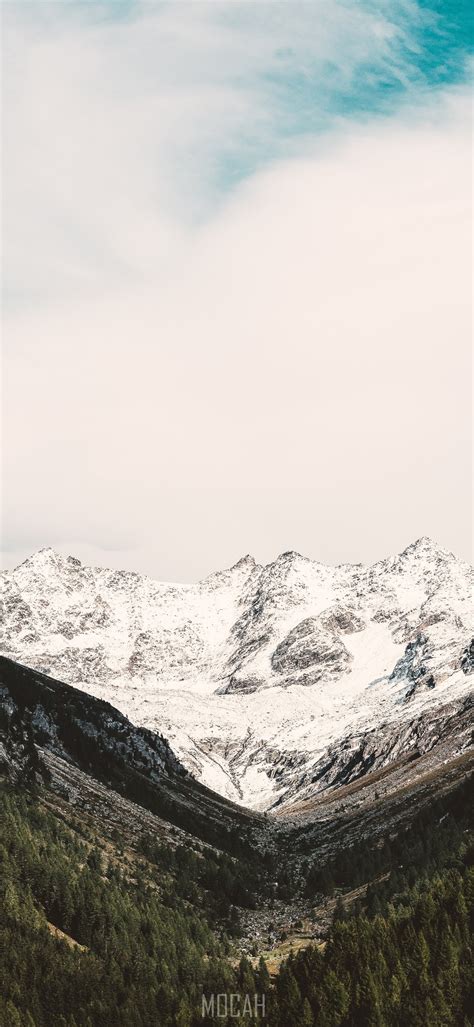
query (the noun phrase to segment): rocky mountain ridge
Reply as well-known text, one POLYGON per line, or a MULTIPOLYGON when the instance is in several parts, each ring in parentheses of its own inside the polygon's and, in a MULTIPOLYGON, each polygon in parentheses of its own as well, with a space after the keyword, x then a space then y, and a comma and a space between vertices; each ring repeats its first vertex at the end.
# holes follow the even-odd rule
POLYGON ((243 834, 264 820, 261 815, 245 810, 206 788, 188 773, 162 736, 145 728, 135 726, 119 711, 103 700, 0 656, 0 775, 26 786, 45 784, 74 804, 91 785, 109 793, 147 809, 170 829, 221 844, 238 833, 243 834))
POLYGON ((474 579, 473 569, 424 537, 397 555, 367 567, 359 564, 328 567, 289 551, 263 567, 247 555, 230 569, 213 574, 195 585, 163 584, 133 573, 86 567, 73 557, 64 557, 49 549, 36 553, 13 571, 2 574, 3 629, 0 650, 13 659, 111 702, 135 723, 164 732, 183 764, 208 786, 235 801, 263 810, 295 800, 300 781, 310 782, 315 791, 332 785, 319 771, 337 747, 349 754, 347 740, 371 733, 374 760, 382 767, 399 748, 408 752, 415 742, 406 726, 428 712, 442 721, 448 704, 462 702, 472 689, 472 599, 474 579))

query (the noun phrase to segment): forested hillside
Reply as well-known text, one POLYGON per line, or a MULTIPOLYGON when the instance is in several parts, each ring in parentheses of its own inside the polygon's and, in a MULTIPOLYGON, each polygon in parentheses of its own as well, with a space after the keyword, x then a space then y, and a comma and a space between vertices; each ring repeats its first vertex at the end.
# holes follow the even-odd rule
POLYGON ((235 1022, 233 1018, 202 1016, 202 996, 219 993, 266 994, 266 1022, 274 1027, 356 1027, 360 1024, 424 1027, 428 1024, 468 1027, 472 1023, 474 882, 472 835, 469 828, 471 788, 466 786, 454 796, 439 828, 439 844, 426 822, 421 824, 415 849, 415 826, 393 850, 395 859, 405 853, 406 868, 394 868, 380 885, 372 887, 367 904, 348 915, 340 903, 330 939, 325 947, 311 947, 290 958, 271 982, 263 961, 237 960, 231 934, 239 932, 230 915, 237 905, 256 901, 228 858, 205 852, 188 856, 181 847, 156 846, 145 836, 139 853, 129 854, 118 836, 112 846, 83 826, 78 817, 62 817, 40 797, 5 785, 1 792, 2 842, 0 850, 0 885, 4 913, 1 926, 0 1021, 3 1027, 154 1027, 191 1027, 235 1022))

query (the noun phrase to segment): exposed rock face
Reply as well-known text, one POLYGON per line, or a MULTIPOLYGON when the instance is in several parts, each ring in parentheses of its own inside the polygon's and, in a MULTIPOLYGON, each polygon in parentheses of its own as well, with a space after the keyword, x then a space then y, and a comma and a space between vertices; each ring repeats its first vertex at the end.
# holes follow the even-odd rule
POLYGON ((397 663, 390 677, 390 681, 410 681, 412 686, 406 690, 405 701, 412 699, 414 695, 424 689, 433 689, 436 685, 435 677, 430 671, 430 662, 431 658, 429 640, 427 635, 419 634, 414 641, 410 641, 406 647, 404 655, 397 663))
POLYGON ((114 676, 112 669, 108 666, 104 647, 99 644, 94 647, 81 648, 74 646, 69 646, 57 652, 39 653, 35 661, 35 668, 48 675, 66 679, 69 683, 74 684, 86 681, 101 683, 108 681, 114 676))
POLYGON ((320 614, 320 620, 323 627, 334 634, 350 634, 364 630, 366 625, 353 608, 336 605, 320 614))
MULTIPOLYGON (((184 764, 206 784, 230 798, 262 809, 284 800, 295 782, 332 748, 346 740, 390 722, 397 725, 462 698, 471 690, 474 665, 472 634, 472 599, 474 580, 472 569, 427 539, 420 539, 399 555, 367 567, 360 565, 325 566, 288 551, 266 566, 259 566, 250 556, 194 585, 166 585, 132 573, 83 566, 77 559, 42 549, 14 571, 2 574, 3 599, 0 650, 12 658, 108 700, 138 724, 165 731, 184 764)), ((406 749, 413 745, 412 735, 402 733, 406 749)), ((324 774, 312 786, 326 787, 324 774)))
POLYGON ((353 735, 338 740, 337 744, 331 746, 297 782, 293 782, 285 795, 287 805, 292 794, 295 799, 301 800, 322 790, 348 784, 358 780, 370 771, 376 771, 389 766, 408 754, 413 760, 430 753, 439 743, 444 743, 443 757, 454 758, 471 749, 474 743, 474 696, 470 695, 460 700, 432 710, 427 710, 415 718, 382 725, 377 729, 372 729, 359 735, 353 735))
POLYGON ((24 638, 28 638, 30 643, 39 640, 35 627, 35 619, 32 608, 22 597, 20 589, 14 581, 6 579, 3 584, 2 595, 2 617, 4 621, 6 630, 2 642, 4 651, 10 646, 14 651, 16 635, 20 635, 24 638))
POLYGON ((159 675, 163 672, 188 673, 198 661, 203 648, 201 640, 190 624, 186 624, 178 631, 166 630, 158 632, 146 631, 140 633, 136 636, 133 651, 128 662, 127 668, 131 675, 139 677, 148 673, 151 666, 154 673, 159 675))
POLYGON ((474 637, 464 649, 461 656, 460 664, 463 671, 466 675, 474 673, 474 637))
MULTIPOLYGON (((93 756, 98 766, 108 767, 108 756, 119 756, 121 760, 129 758, 137 770, 144 771, 153 779, 159 779, 163 774, 183 776, 187 773, 164 738, 143 728, 136 728, 118 711, 105 702, 96 700, 84 693, 0 657, 0 717, 2 726, 22 722, 22 735, 28 736, 30 750, 33 742, 62 758, 80 764, 83 759, 87 763, 93 756), (95 740, 88 754, 87 739, 95 740)), ((0 737, 5 737, 1 730, 0 737)))
POLYGON ((19 716, 16 706, 11 699, 0 687, 0 774, 4 776, 17 785, 29 787, 38 783, 40 779, 47 779, 47 773, 35 747, 31 719, 24 716, 19 716))
POLYGON ((327 676, 327 671, 338 676, 342 674, 351 660, 351 655, 337 636, 322 626, 318 618, 307 618, 299 623, 277 646, 272 655, 271 660, 272 669, 278 673, 285 673, 313 668, 313 673, 310 680, 305 679, 305 683, 310 683, 318 681, 327 676))

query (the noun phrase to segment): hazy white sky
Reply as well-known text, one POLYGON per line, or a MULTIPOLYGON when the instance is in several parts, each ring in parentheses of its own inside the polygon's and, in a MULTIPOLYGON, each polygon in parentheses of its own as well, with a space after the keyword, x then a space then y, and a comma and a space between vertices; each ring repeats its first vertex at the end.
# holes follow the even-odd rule
POLYGON ((453 41, 413 3, 184 3, 5 4, 3 126, 6 156, 4 173, 3 546, 6 567, 46 544, 97 563, 130 567, 165 579, 192 580, 251 552, 262 562, 289 548, 327 562, 375 560, 426 533, 468 558, 471 520, 470 229, 470 124, 462 36, 453 41))

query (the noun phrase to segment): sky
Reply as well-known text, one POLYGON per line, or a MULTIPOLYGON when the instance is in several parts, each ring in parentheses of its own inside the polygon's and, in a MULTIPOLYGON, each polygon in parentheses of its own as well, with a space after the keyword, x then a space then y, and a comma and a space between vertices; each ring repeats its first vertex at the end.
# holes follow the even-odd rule
POLYGON ((265 563, 289 548, 327 563, 376 561, 426 534, 467 560, 471 553, 472 493, 471 290, 470 235, 471 203, 470 4, 446 0, 285 0, 211 0, 18 2, 2 4, 3 278, 2 321, 2 563, 9 568, 46 545, 90 563, 133 569, 164 580, 193 581, 250 553, 265 563))

